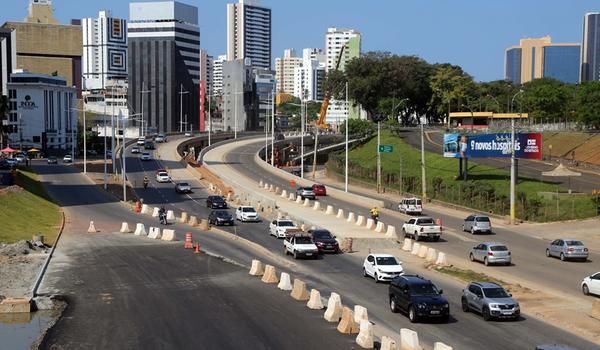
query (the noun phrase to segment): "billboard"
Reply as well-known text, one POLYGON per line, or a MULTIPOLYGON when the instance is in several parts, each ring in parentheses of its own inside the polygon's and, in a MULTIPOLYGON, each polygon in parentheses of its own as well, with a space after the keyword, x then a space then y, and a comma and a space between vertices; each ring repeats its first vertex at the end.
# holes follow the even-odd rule
MULTIPOLYGON (((511 157, 511 133, 475 134, 471 135, 454 133, 444 135, 443 156, 450 158, 490 158, 511 157)), ((515 135, 515 157, 526 159, 541 159, 542 155, 542 137, 540 133, 520 133, 515 135)))

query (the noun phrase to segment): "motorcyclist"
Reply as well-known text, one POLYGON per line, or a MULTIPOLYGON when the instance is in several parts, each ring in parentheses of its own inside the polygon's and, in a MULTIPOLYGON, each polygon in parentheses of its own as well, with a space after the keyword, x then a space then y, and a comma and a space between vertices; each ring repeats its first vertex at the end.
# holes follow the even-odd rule
POLYGON ((144 176, 143 182, 143 186, 145 190, 148 186, 149 182, 149 180, 148 176, 144 176))
POLYGON ((377 207, 372 207, 370 210, 370 214, 372 219, 377 223, 379 216, 377 207))
POLYGON ((161 207, 159 210, 159 220, 162 225, 166 225, 167 223, 166 215, 166 211, 164 207, 161 207))

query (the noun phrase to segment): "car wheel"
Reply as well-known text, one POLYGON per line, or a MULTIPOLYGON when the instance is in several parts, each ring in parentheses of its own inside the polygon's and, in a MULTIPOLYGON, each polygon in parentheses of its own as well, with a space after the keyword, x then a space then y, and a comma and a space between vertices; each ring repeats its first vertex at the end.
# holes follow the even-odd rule
POLYGON ((475 260, 474 256, 471 252, 469 256, 470 261, 474 262, 475 260))
POLYGON ((408 313, 408 317, 411 323, 413 323, 417 322, 418 318, 416 312, 416 311, 413 306, 410 306, 408 313))
POLYGON ((475 234, 475 230, 474 227, 471 227, 471 231, 470 231, 473 236, 475 234))
POLYGON ((589 289, 587 285, 585 284, 583 284, 582 289, 583 294, 585 295, 589 295, 589 289))
POLYGON ((379 279, 377 273, 374 273, 373 277, 376 283, 379 283, 379 279))
POLYGON ((293 254, 294 259, 298 259, 298 255, 297 251, 294 251, 293 254))
POLYGON ((409 237, 408 236, 408 235, 405 229, 403 227, 402 231, 405 238, 409 237))
POLYGON ((363 277, 367 277, 368 276, 366 272, 366 270, 363 266, 363 277))
POLYGON ((464 298, 461 298, 461 304, 462 310, 463 312, 467 312, 471 311, 469 309, 468 303, 466 299, 466 298, 462 297, 464 298))
POLYGON ((549 249, 546 249, 545 253, 547 257, 550 257, 550 253, 549 249))
POLYGON ((484 261, 484 265, 486 266, 489 266, 489 262, 487 257, 485 257, 483 263, 484 261))
POLYGON ((391 312, 393 313, 397 313, 399 311, 397 306, 395 302, 395 300, 393 296, 390 296, 389 303, 391 312))
POLYGON ((489 309, 486 307, 485 306, 482 310, 482 314, 484 321, 490 321, 492 317, 491 316, 489 309))
POLYGON ((561 261, 565 261, 566 259, 563 253, 560 254, 560 259, 561 261))

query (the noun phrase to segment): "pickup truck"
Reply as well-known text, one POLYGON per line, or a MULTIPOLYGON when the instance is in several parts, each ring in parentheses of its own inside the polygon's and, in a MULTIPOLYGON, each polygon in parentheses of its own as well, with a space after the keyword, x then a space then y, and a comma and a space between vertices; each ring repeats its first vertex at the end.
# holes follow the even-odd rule
POLYGON ((436 224, 434 219, 430 217, 415 217, 411 218, 403 224, 402 229, 405 237, 410 237, 415 240, 419 240, 427 238, 431 239, 433 241, 438 241, 442 233, 442 227, 436 224))
POLYGON ((285 238, 284 243, 284 251, 286 255, 291 254, 293 255, 294 259, 298 259, 300 257, 307 257, 318 258, 319 254, 318 248, 314 243, 311 236, 307 234, 291 234, 285 238))
POLYGON ((292 220, 288 219, 277 219, 279 220, 274 220, 270 223, 269 230, 270 235, 272 235, 278 238, 285 238, 292 233, 301 232, 301 231, 292 220))

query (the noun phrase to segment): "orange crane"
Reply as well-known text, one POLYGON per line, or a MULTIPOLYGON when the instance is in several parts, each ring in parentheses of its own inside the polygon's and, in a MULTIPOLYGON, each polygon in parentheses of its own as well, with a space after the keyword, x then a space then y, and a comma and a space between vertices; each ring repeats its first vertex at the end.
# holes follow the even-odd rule
MULTIPOLYGON (((316 125, 321 128, 326 128, 329 126, 325 122, 325 120, 332 93, 330 86, 329 89, 325 91, 323 102, 320 109, 319 118, 316 125)), ((341 63, 342 56, 345 48, 345 45, 341 47, 341 48, 336 61, 335 70, 338 70, 341 63)))

